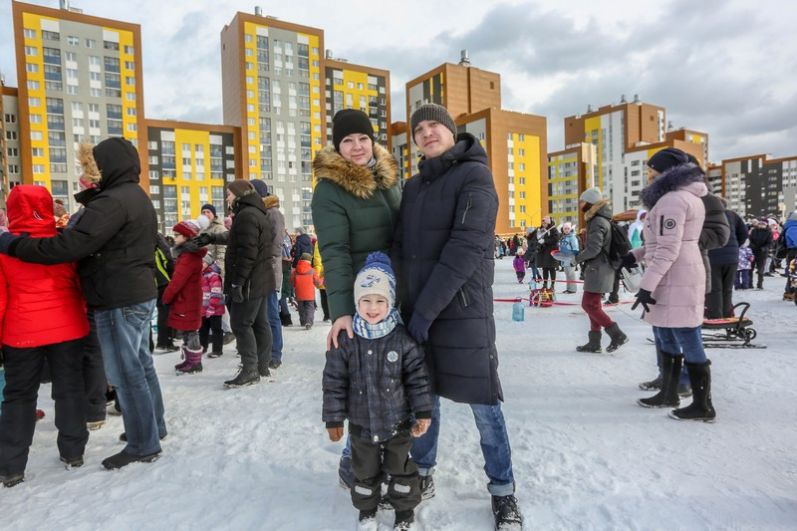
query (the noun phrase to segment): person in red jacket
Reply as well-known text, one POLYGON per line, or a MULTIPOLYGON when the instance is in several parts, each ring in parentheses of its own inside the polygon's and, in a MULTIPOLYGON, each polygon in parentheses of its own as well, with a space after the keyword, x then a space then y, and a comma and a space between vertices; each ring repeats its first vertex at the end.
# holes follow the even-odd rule
POLYGON ((179 374, 202 372, 202 348, 199 336, 199 330, 202 324, 203 295, 202 290, 202 279, 203 259, 208 250, 199 247, 190 240, 198 236, 202 227, 194 220, 183 220, 173 227, 175 243, 172 252, 176 259, 173 276, 163 295, 163 302, 169 306, 168 326, 178 331, 182 331, 183 344, 182 348, 184 361, 174 367, 179 374))
POLYGON ((291 274, 291 283, 294 287, 298 308, 300 320, 300 325, 305 327, 308 331, 313 326, 315 309, 315 289, 321 287, 322 283, 318 275, 312 266, 312 256, 308 253, 302 253, 296 267, 291 274))
POLYGON ((222 323, 222 317, 225 313, 225 299, 223 291, 223 283, 219 267, 214 260, 212 255, 208 254, 203 258, 202 286, 203 302, 202 325, 200 331, 200 341, 203 353, 207 352, 210 334, 212 331, 212 350, 208 357, 213 358, 220 357, 223 353, 223 347, 224 333, 222 323))
MULTIPOLYGON (((69 468, 83 465, 83 454, 88 437, 82 367, 84 344, 89 331, 85 302, 74 263, 44 265, 24 262, 6 255, 0 255, 0 343, 4 352, 6 385, 3 392, 2 412, 0 416, 0 480, 7 488, 22 482, 35 429, 37 396, 45 359, 50 366, 60 458, 69 468)), ((35 238, 48 238, 56 234, 52 197, 45 187, 31 185, 16 185, 7 199, 9 230, 14 235, 26 233, 35 238)))

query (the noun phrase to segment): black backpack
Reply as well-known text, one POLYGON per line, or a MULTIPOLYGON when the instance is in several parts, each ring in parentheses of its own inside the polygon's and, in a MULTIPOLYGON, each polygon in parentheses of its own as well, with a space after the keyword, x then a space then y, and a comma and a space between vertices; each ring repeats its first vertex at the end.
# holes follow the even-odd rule
POLYGON ((621 229, 617 223, 609 218, 603 217, 609 221, 610 227, 610 244, 607 252, 607 256, 611 264, 617 268, 625 255, 631 251, 632 247, 626 232, 621 229))

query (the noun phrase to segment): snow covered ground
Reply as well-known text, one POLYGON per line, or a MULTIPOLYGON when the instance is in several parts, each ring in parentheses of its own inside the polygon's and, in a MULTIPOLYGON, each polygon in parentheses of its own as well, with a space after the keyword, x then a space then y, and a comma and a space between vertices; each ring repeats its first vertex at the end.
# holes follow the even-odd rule
MULTIPOLYGON (((510 435, 519 501, 530 529, 797 529, 797 370, 795 366, 797 305, 780 301, 783 278, 768 278, 766 291, 737 292, 736 299, 753 302, 752 316, 766 350, 713 350, 714 402, 719 417, 715 424, 677 422, 666 417, 666 410, 640 409, 634 400, 646 395, 636 385, 655 376, 655 356, 649 327, 630 312, 629 304, 610 312, 632 340, 613 355, 575 353, 574 346, 586 340, 587 320, 577 305, 527 310, 525 323, 511 321, 511 303, 496 303, 500 371, 506 399, 504 409, 510 435)), ((101 469, 101 459, 120 450, 121 419, 113 416, 102 430, 91 434, 84 468, 66 471, 58 461, 49 386, 42 386, 40 405, 48 415, 38 425, 24 484, 0 491, 0 529, 221 529, 326 530, 352 529, 357 518, 346 491, 338 486, 337 463, 342 443, 329 443, 321 420, 321 380, 327 324, 318 323, 312 331, 286 328, 284 363, 271 382, 237 390, 224 390, 221 382, 236 373, 237 359, 231 345, 222 358, 204 361, 205 371, 199 375, 177 377, 171 367, 179 360, 175 353, 155 357, 166 402, 169 431, 161 459, 153 464, 135 464, 114 473, 101 469)), ((492 530, 492 520, 476 430, 468 407, 444 401, 436 497, 423 503, 417 513, 426 530, 492 530)), ((517 285, 510 260, 496 261, 496 298, 524 295, 527 287, 517 285)), ((563 295, 561 301, 578 302, 581 296, 563 295)))

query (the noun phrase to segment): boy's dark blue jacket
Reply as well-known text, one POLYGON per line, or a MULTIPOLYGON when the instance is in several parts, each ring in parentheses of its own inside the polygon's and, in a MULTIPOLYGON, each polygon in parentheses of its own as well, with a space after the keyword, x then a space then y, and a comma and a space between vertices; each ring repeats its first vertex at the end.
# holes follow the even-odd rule
POLYGON ((408 426, 411 412, 417 418, 430 418, 433 402, 429 374, 425 366, 423 351, 400 324, 390 334, 378 339, 366 339, 356 335, 351 340, 345 332, 339 335, 339 348, 328 351, 323 376, 323 407, 322 418, 328 428, 341 426, 348 417, 350 433, 378 442, 390 439, 401 429, 408 426))

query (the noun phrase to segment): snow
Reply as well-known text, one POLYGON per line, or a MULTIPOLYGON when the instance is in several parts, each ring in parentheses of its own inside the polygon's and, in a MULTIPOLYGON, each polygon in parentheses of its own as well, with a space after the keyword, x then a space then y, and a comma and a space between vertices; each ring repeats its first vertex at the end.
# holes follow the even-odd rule
MULTIPOLYGON (((635 404, 637 397, 650 396, 636 385, 655 376, 655 356, 649 328, 627 304, 609 312, 632 340, 612 355, 576 353, 573 347, 586 341, 587 320, 577 305, 526 309, 524 323, 511 321, 512 303, 495 303, 499 357, 518 498, 529 529, 797 529, 797 392, 794 362, 796 305, 780 300, 784 279, 767 278, 765 291, 735 292, 735 299, 752 302, 751 315, 766 350, 711 350, 717 423, 679 422, 666 417, 667 409, 644 409, 635 404)), ((91 434, 83 468, 66 471, 58 461, 49 386, 42 386, 40 404, 48 416, 38 424, 24 483, 12 489, 0 489, 0 529, 221 529, 332 530, 356 528, 356 513, 345 490, 338 486, 337 463, 342 444, 329 442, 321 420, 321 375, 328 324, 318 322, 312 330, 285 328, 284 364, 268 383, 236 390, 224 390, 221 382, 235 374, 238 362, 231 344, 220 359, 204 360, 204 373, 177 377, 172 369, 178 354, 155 356, 166 404, 169 431, 160 460, 108 473, 99 461, 123 448, 117 438, 122 429, 121 417, 110 417, 104 428, 91 434)), ((492 517, 476 430, 468 407, 444 401, 435 497, 418 507, 418 518, 426 530, 492 530, 492 517)), ((510 260, 497 260, 495 297, 508 298, 524 295, 527 288, 517 284, 510 260)), ((560 301, 578 303, 581 296, 559 295, 560 301)), ((379 515, 383 526, 391 522, 389 513, 379 515)))

